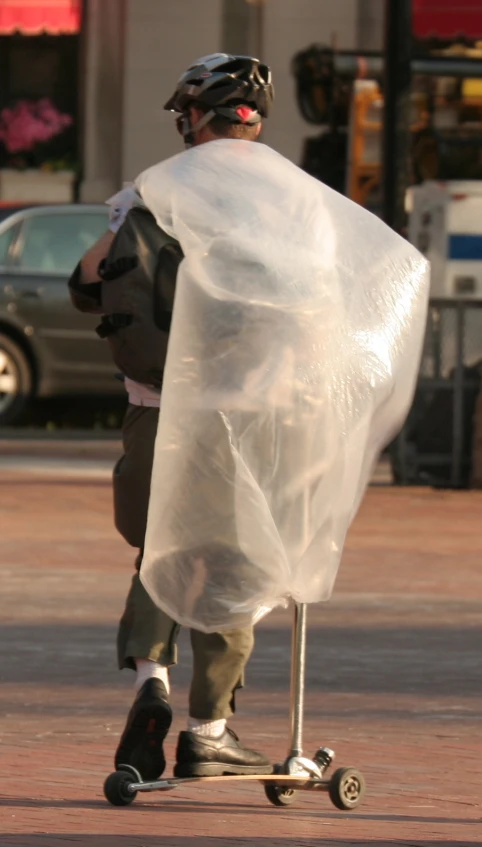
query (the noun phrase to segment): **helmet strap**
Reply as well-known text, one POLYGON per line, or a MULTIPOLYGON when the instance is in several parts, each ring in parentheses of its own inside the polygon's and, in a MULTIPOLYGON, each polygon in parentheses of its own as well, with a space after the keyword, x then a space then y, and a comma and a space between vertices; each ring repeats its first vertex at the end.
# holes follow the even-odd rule
POLYGON ((192 124, 189 111, 185 111, 178 119, 178 128, 183 137, 186 148, 191 148, 194 144, 195 138, 195 134, 205 127, 212 119, 218 115, 230 119, 232 123, 244 123, 247 125, 255 125, 261 122, 262 118, 258 112, 253 110, 249 120, 243 121, 241 117, 237 115, 236 109, 231 107, 214 107, 207 112, 194 124, 192 124))
POLYGON ((209 123, 215 116, 216 114, 214 110, 211 110, 206 113, 203 116, 191 129, 191 133, 196 133, 209 123))
POLYGON ((183 113, 178 120, 178 129, 183 136, 186 148, 191 148, 194 144, 195 134, 210 122, 214 118, 216 114, 214 110, 211 110, 202 116, 203 117, 193 125, 190 118, 189 112, 183 113))

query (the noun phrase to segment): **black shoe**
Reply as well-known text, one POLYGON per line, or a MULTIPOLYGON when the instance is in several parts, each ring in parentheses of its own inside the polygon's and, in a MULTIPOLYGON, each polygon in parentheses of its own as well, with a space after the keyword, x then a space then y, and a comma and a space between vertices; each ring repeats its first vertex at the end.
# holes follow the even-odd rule
POLYGON ((128 715, 127 722, 115 755, 115 766, 118 770, 122 764, 128 764, 137 769, 145 781, 156 780, 163 772, 166 764, 163 749, 163 743, 172 722, 172 710, 167 701, 168 697, 164 684, 157 678, 147 679, 140 690, 128 715))
POLYGON ((180 733, 178 742, 176 755, 177 763, 174 769, 174 776, 181 777, 216 776, 234 774, 269 774, 273 773, 273 767, 269 760, 262 754, 256 751, 242 747, 236 734, 231 729, 227 728, 219 739, 206 738, 192 732, 184 731, 180 733))

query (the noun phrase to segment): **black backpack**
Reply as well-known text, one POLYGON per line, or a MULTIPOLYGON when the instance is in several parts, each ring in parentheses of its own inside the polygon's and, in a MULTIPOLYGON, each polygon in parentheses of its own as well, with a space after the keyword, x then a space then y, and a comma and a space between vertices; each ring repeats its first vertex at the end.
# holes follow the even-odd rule
POLYGON ((128 212, 124 222, 117 233, 106 258, 100 265, 99 274, 103 281, 101 285, 102 321, 97 331, 100 337, 108 340, 116 366, 125 375, 135 381, 161 389, 172 314, 177 273, 183 254, 178 242, 166 234, 157 224, 153 215, 145 208, 135 207, 128 212))

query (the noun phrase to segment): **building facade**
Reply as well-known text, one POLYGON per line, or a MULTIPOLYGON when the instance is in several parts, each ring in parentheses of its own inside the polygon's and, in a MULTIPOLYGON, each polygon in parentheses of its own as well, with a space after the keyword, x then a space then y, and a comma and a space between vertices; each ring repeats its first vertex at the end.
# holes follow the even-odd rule
POLYGON ((173 116, 162 109, 183 70, 194 58, 217 51, 256 55, 272 67, 276 93, 275 109, 265 125, 263 140, 294 161, 300 163, 304 138, 320 131, 304 121, 297 106, 291 65, 294 54, 316 42, 344 49, 380 47, 384 0, 218 0, 51 0, 47 5, 37 0, 0 0, 0 203, 78 199, 84 201, 103 201, 148 166, 181 150, 173 116))
POLYGON ((383 0, 338 0, 337 4, 322 0, 202 0, 86 0, 84 8, 84 56, 83 175, 79 197, 85 201, 102 200, 151 164, 178 152, 181 148, 172 115, 163 111, 163 105, 173 89, 180 74, 192 59, 212 52, 223 51, 257 55, 272 66, 276 92, 275 109, 266 124, 263 139, 296 163, 300 160, 303 138, 318 130, 306 124, 297 108, 290 61, 297 52, 315 42, 335 45, 342 49, 381 47, 383 0))

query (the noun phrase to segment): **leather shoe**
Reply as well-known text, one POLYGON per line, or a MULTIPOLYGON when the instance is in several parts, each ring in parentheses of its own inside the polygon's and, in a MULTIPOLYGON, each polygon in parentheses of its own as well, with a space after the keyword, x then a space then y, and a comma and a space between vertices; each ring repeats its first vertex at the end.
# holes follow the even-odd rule
POLYGON ((177 762, 174 769, 174 776, 181 777, 214 776, 236 774, 269 774, 273 773, 273 767, 269 760, 262 754, 256 751, 243 747, 233 730, 227 728, 219 738, 204 737, 198 734, 187 731, 180 732, 177 748, 176 758, 177 762))
POLYGON ((172 711, 168 701, 167 691, 162 681, 156 678, 147 680, 141 688, 129 712, 125 728, 120 740, 115 756, 115 766, 118 770, 122 764, 129 764, 138 770, 144 781, 156 780, 163 772, 166 764, 163 749, 163 743, 172 722, 172 711))

